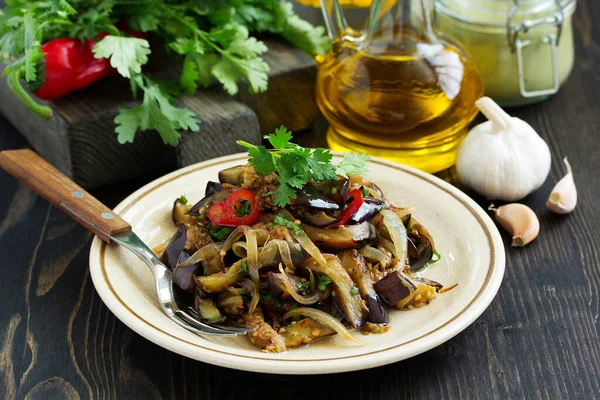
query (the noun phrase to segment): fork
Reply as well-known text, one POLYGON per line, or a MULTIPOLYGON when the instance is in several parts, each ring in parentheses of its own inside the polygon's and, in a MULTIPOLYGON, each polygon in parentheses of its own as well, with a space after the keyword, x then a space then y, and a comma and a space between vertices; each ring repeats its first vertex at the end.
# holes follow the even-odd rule
POLYGON ((210 324, 202 321, 198 313, 190 306, 186 311, 179 308, 174 297, 172 282, 172 273, 134 232, 127 222, 31 150, 23 149, 21 150, 8 150, 0 152, 0 167, 15 177, 98 236, 102 240, 108 243, 114 242, 128 249, 140 258, 150 269, 154 277, 158 300, 162 310, 173 322, 186 329, 199 335, 230 336, 244 335, 254 329, 228 322, 217 324, 210 324))

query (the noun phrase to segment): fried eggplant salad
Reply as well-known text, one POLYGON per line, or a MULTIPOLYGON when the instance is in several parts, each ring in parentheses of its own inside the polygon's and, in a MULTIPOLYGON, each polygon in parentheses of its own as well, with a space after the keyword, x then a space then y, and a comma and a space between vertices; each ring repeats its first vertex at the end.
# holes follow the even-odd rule
POLYGON ((363 342, 350 332, 358 328, 364 333, 383 333, 388 331, 388 308, 407 310, 424 306, 449 289, 437 282, 420 277, 418 272, 440 259, 432 235, 410 215, 413 209, 397 207, 387 201, 381 188, 360 176, 367 171, 368 157, 362 154, 347 154, 339 164, 332 164, 332 154, 323 148, 307 149, 290 142, 292 134, 282 127, 268 137, 272 150, 242 142, 237 142, 248 149, 249 163, 219 171, 218 182, 207 182, 204 198, 193 204, 183 195, 175 200, 171 216, 178 229, 169 241, 154 250, 173 272, 177 299, 193 306, 204 320, 214 323, 229 319, 256 329, 247 335, 253 345, 265 352, 280 352, 307 344, 318 338, 336 334, 355 342, 363 342))

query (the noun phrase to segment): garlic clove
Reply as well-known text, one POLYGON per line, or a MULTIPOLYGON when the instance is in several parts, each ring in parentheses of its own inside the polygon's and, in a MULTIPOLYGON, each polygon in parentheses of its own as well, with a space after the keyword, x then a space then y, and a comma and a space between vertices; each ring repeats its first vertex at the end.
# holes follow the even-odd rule
POLYGON ((512 235, 512 242, 511 246, 516 247, 523 247, 535 239, 538 235, 540 227, 539 220, 531 208, 519 203, 512 203, 496 208, 492 205, 487 209, 494 211, 495 218, 502 227, 512 235))
POLYGON ((549 210, 555 213, 562 214, 570 213, 576 207, 577 201, 577 192, 574 181, 571 167, 566 157, 563 160, 567 169, 567 173, 554 187, 547 201, 546 205, 549 210))

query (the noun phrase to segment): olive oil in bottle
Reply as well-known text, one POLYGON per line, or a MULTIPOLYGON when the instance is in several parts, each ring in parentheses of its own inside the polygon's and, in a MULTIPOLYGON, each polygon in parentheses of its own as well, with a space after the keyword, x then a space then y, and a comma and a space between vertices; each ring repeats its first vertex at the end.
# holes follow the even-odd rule
MULTIPOLYGON (((396 19, 384 18, 372 29, 359 37, 341 38, 320 66, 317 79, 317 102, 321 111, 330 123, 327 139, 330 147, 335 150, 361 152, 393 160, 431 172, 436 172, 454 165, 458 145, 467 132, 467 126, 478 112, 474 103, 482 94, 482 83, 476 66, 458 46, 434 36, 426 23, 420 27, 409 24, 410 20, 397 16, 418 0, 394 1, 388 14, 397 15, 396 19)), ((370 17, 371 23, 378 18, 370 17)))

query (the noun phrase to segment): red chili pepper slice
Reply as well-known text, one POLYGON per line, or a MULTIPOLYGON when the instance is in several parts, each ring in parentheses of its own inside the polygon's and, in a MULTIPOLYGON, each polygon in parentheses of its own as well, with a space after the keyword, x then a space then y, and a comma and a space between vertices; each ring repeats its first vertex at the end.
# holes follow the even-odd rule
POLYGON ((360 208, 364 201, 363 193, 358 189, 354 189, 349 192, 348 197, 352 199, 352 200, 340 213, 338 217, 339 221, 333 224, 328 226, 328 228, 335 228, 344 225, 360 208))
POLYGON ((244 189, 238 189, 230 194, 223 202, 212 204, 208 210, 208 218, 214 225, 235 227, 243 225, 250 225, 256 222, 260 216, 261 210, 257 205, 256 196, 251 191, 244 189))

